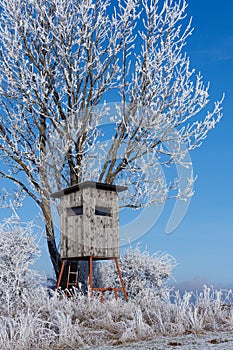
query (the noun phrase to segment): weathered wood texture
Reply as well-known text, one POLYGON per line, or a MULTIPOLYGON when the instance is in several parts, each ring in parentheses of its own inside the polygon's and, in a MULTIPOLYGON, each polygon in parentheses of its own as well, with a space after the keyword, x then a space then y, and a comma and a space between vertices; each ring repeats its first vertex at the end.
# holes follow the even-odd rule
POLYGON ((92 186, 81 188, 75 192, 70 193, 60 196, 61 216, 61 240, 60 244, 61 250, 61 258, 78 258, 91 256, 109 258, 119 257, 119 217, 118 194, 116 191, 99 189, 92 186))

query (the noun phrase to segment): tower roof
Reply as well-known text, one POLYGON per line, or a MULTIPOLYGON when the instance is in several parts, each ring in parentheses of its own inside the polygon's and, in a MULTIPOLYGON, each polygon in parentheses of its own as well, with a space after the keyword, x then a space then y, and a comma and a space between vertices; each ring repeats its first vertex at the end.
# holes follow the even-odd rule
POLYGON ((51 193, 51 198, 59 198, 65 195, 75 192, 79 191, 86 188, 94 188, 107 191, 120 192, 124 191, 128 189, 128 187, 102 183, 98 182, 90 181, 86 181, 82 183, 81 183, 65 188, 64 189, 59 191, 52 194, 51 193))

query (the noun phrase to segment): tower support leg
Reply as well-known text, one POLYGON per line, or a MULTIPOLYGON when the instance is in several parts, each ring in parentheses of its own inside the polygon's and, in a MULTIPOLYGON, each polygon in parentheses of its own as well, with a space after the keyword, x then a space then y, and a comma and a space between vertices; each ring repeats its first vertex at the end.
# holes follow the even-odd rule
POLYGON ((93 260, 91 255, 89 258, 89 271, 88 284, 90 296, 91 298, 93 294, 93 260))
POLYGON ((100 295, 101 302, 104 302, 104 292, 107 291, 113 291, 115 296, 115 299, 118 300, 118 292, 123 291, 126 301, 128 301, 128 297, 126 289, 121 273, 119 265, 118 260, 117 258, 113 258, 111 259, 115 261, 115 263, 118 275, 120 280, 121 286, 121 288, 109 287, 104 288, 98 287, 93 287, 93 257, 89 257, 89 275, 88 282, 89 292, 89 296, 92 297, 93 295, 93 291, 97 291, 101 294, 100 295))
POLYGON ((122 277, 119 265, 118 260, 116 257, 114 260, 115 262, 119 277, 122 287, 122 288, 126 301, 128 301, 128 297, 124 282, 122 277))
POLYGON ((61 283, 62 276, 64 271, 65 263, 66 265, 66 260, 64 260, 63 259, 61 268, 57 283, 56 288, 56 292, 59 288, 61 283))
MULTIPOLYGON (((93 287, 93 258, 91 255, 88 259, 89 270, 88 277, 88 288, 89 296, 92 297, 93 295, 93 291, 98 291, 100 294, 100 298, 103 303, 104 301, 104 292, 106 291, 110 291, 114 292, 115 298, 117 301, 118 299, 118 292, 122 292, 123 291, 126 301, 128 301, 128 297, 125 285, 122 276, 117 258, 112 258, 115 262, 116 267, 119 278, 121 285, 121 287, 107 287, 101 288, 97 287, 93 287)), ((77 267, 76 272, 71 271, 71 264, 72 262, 68 260, 68 267, 67 276, 66 287, 67 297, 69 292, 68 293, 69 286, 73 285, 72 286, 72 287, 77 288, 78 282, 78 260, 76 261, 77 267), (70 280, 70 276, 71 274, 75 274, 75 281, 74 278, 70 280)), ((56 292, 59 289, 67 260, 63 260, 61 268, 56 287, 56 292)), ((98 260, 103 260, 100 258, 98 258, 98 260)))

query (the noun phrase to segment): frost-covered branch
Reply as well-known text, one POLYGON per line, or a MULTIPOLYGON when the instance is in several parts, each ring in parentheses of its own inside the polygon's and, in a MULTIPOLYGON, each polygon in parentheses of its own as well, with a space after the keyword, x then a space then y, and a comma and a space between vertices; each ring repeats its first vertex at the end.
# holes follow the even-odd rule
MULTIPOLYGON (((187 1, 163 0, 140 1, 120 0, 116 3, 100 0, 50 0, 0 0, 0 158, 4 167, 1 171, 2 176, 20 185, 40 206, 44 215, 50 242, 54 231, 50 205, 50 196, 52 192, 84 180, 89 180, 128 185, 130 190, 122 200, 126 206, 135 208, 164 202, 169 197, 187 199, 193 192, 192 188, 193 178, 183 182, 178 175, 173 181, 165 179, 171 167, 191 168, 188 154, 202 143, 209 133, 221 119, 222 100, 216 102, 213 108, 208 111, 209 95, 209 83, 205 86, 201 74, 195 72, 185 51, 186 42, 192 33, 191 21, 186 18, 187 1), (117 102, 114 107, 110 102, 117 102)), ((54 261, 58 259, 54 241, 50 249, 54 261)))
POLYGON ((16 215, 4 220, 0 225, 0 297, 1 303, 7 302, 7 306, 18 302, 21 294, 23 293, 24 289, 28 290, 32 289, 42 281, 37 272, 30 268, 31 266, 40 254, 38 242, 36 242, 36 237, 34 231, 35 227, 33 223, 29 222, 25 224, 21 223, 18 217, 16 215))
MULTIPOLYGON (((141 252, 138 246, 135 250, 131 248, 126 251, 119 260, 122 274, 128 295, 131 299, 136 298, 141 298, 148 293, 148 291, 155 295, 162 295, 165 291, 167 287, 166 284, 167 280, 171 277, 172 271, 176 265, 175 259, 170 254, 158 254, 160 253, 151 254, 147 251, 141 252)), ((102 285, 106 286, 106 287, 115 285, 119 282, 116 269, 113 263, 103 263, 99 268, 102 285)))

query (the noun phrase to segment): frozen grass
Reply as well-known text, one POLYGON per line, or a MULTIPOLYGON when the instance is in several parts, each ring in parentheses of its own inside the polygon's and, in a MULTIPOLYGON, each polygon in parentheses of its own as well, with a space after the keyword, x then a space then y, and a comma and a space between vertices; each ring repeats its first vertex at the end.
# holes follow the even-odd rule
POLYGON ((228 303, 232 296, 231 292, 218 291, 204 286, 203 292, 195 295, 195 303, 191 302, 193 298, 193 293, 185 293, 182 298, 178 292, 168 292, 161 297, 150 292, 142 297, 131 300, 127 303, 122 300, 116 301, 110 298, 102 305, 98 298, 90 299, 81 295, 75 300, 54 293, 49 297, 46 288, 40 288, 30 292, 25 291, 15 305, 12 301, 11 308, 7 310, 3 303, 0 307, 0 347, 7 350, 28 349, 76 349, 89 346, 93 348, 109 345, 121 345, 152 339, 156 336, 174 336, 188 334, 200 334, 207 331, 231 331, 233 327, 233 308, 228 303))
MULTIPOLYGON (((217 290, 204 286, 203 291, 198 293, 186 292, 182 297, 178 291, 174 291, 168 288, 166 281, 175 265, 174 259, 168 255, 155 254, 150 257, 148 252, 141 253, 139 249, 129 250, 121 260, 121 267, 130 298, 128 304, 123 298, 116 301, 111 294, 106 296, 106 300, 103 305, 97 296, 90 298, 82 294, 78 294, 76 300, 72 297, 68 298, 63 293, 59 294, 38 285, 38 276, 29 268, 38 254, 38 246, 32 234, 33 229, 31 224, 22 225, 18 219, 14 217, 0 224, 0 349, 11 350, 32 349, 69 350, 89 347, 93 349, 106 346, 126 346, 157 337, 172 336, 181 336, 189 334, 200 334, 204 332, 233 331, 233 322, 232 291, 217 290)), ((99 271, 107 284, 117 282, 112 266, 105 265, 99 271), (106 280, 107 276, 111 276, 110 281, 106 280)))

